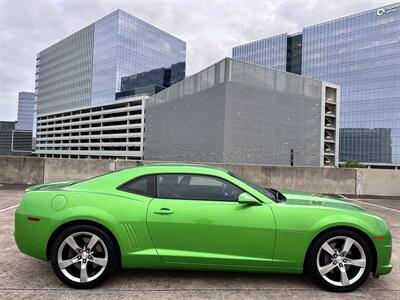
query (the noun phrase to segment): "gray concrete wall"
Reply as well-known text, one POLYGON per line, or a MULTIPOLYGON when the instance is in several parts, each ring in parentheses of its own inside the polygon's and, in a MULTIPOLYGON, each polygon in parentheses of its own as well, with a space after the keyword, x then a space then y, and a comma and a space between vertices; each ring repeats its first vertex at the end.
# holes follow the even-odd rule
POLYGON ((321 152, 321 121, 322 83, 317 81, 292 74, 233 60, 231 81, 226 83, 224 150, 222 163, 234 163, 290 166, 290 159, 291 149, 294 149, 294 166, 321 166, 322 161, 321 152))
POLYGON ((355 190, 355 170, 351 169, 328 168, 310 167, 290 167, 274 166, 252 165, 224 164, 219 165, 255 182, 267 187, 281 188, 298 190, 307 192, 311 192, 335 194, 354 194, 355 190))
MULTIPOLYGON (((244 164, 213 164, 223 167, 264 186, 279 188, 293 189, 303 191, 320 193, 350 194, 388 196, 400 196, 400 171, 396 170, 327 168, 311 167, 293 167, 271 166, 244 164)), ((36 184, 48 182, 85 179, 113 171, 135 166, 136 162, 132 161, 116 160, 70 159, 45 159, 34 157, 22 157, 0 156, 0 183, 13 184, 36 184)), ((145 161, 146 164, 158 163, 153 161, 145 161)))
POLYGON ((219 163, 234 163, 290 166, 291 148, 294 152, 294 164, 302 166, 321 166, 323 160, 321 147, 323 146, 321 129, 322 123, 322 82, 300 76, 230 59, 225 59, 151 97, 146 102, 146 126, 144 148, 144 160, 168 160, 193 162, 204 161, 219 163))
POLYGON ((115 161, 113 160, 70 159, 47 158, 49 159, 45 159, 44 172, 44 182, 66 181, 71 180, 80 180, 85 179, 107 173, 115 170, 115 161))
MULTIPOLYGON (((259 184, 268 187, 291 189, 309 192, 327 193, 334 194, 355 194, 355 179, 356 174, 354 169, 307 167, 293 167, 271 166, 248 164, 222 164, 206 163, 208 164, 222 167, 259 184)), ((134 166, 137 163, 130 161, 116 161, 116 169, 118 170, 134 166)), ((152 164, 158 162, 150 161, 146 161, 145 164, 152 164)))
MULTIPOLYGON (((355 194, 355 183, 356 173, 355 169, 307 167, 293 167, 271 166, 248 164, 226 164, 206 163, 208 164, 222 167, 264 186, 270 187, 292 189, 309 192, 344 194, 355 194)), ((136 162, 128 161, 116 161, 116 169, 118 170, 134 166, 136 162)), ((146 164, 153 164, 158 162, 150 161, 145 161, 146 164)))
MULTIPOLYGON (((161 92, 155 95, 146 102, 146 117, 144 151, 144 159, 151 160, 198 161, 204 161, 223 162, 223 141, 224 137, 225 89, 224 83, 212 88, 189 95, 184 98, 179 98, 179 93, 173 93, 179 88, 174 86, 170 88, 169 93, 165 93, 161 92), (158 100, 164 96, 163 102, 158 100)), ((188 81, 177 83, 183 85, 188 84, 188 81)))
POLYGON ((44 173, 44 159, 33 157, 2 156, 0 156, 0 183, 13 184, 38 184, 43 183, 44 173))
POLYGON ((396 196, 400 195, 400 170, 391 170, 369 169, 356 169, 356 193, 360 195, 371 195, 392 196, 396 196))

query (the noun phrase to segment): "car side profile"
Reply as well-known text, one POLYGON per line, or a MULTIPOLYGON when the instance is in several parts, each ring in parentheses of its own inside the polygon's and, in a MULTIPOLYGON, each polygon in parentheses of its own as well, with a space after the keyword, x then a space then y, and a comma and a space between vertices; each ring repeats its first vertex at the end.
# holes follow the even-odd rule
POLYGON ((224 169, 201 165, 177 164, 141 165, 82 181, 45 184, 33 186, 27 189, 15 215, 15 239, 20 250, 25 254, 50 262, 57 277, 68 286, 76 288, 91 288, 97 286, 118 268, 210 270, 280 273, 307 273, 315 283, 330 291, 345 292, 356 289, 372 274, 376 277, 390 272, 392 268, 390 261, 392 248, 391 234, 385 221, 361 207, 330 197, 314 194, 265 188, 224 169))

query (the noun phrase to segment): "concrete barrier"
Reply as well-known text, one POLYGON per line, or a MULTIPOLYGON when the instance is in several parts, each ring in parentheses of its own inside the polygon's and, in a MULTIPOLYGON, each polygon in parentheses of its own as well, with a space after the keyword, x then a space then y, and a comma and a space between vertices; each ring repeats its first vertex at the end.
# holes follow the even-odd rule
POLYGON ((116 160, 115 165, 115 170, 119 170, 135 166, 136 164, 136 162, 134 161, 120 160, 116 160))
POLYGON ((356 193, 359 195, 369 195, 392 196, 400 196, 400 170, 392 170, 370 169, 356 169, 356 193))
MULTIPOLYGON (((291 189, 308 192, 326 193, 335 194, 355 194, 355 178, 356 174, 354 169, 323 168, 313 167, 295 167, 273 166, 269 166, 249 164, 223 164, 207 163, 227 169, 240 175, 263 186, 279 188, 291 189)), ((134 166, 136 162, 128 161, 116 161, 116 169, 118 170, 129 167, 134 166)), ((153 164, 158 162, 150 161, 144 161, 145 164, 153 164)))
MULTIPOLYGON (((137 165, 137 161, 121 160, 116 160, 115 163, 115 170, 119 170, 136 166, 137 165)), ((141 161, 141 163, 149 165, 148 164, 166 163, 177 163, 175 162, 169 162, 145 161, 141 161)))
POLYGON ((44 159, 33 157, 7 156, 0 156, 0 183, 13 184, 26 184, 30 185, 43 183, 44 171, 44 159))
POLYGON ((351 169, 317 168, 318 167, 292 167, 272 166, 250 165, 243 165, 221 164, 219 165, 263 186, 290 189, 308 192, 327 193, 337 194, 341 193, 348 194, 354 194, 355 190, 355 171, 351 169))
POLYGON ((81 159, 68 159, 50 158, 46 158, 44 166, 44 182, 66 181, 71 180, 80 180, 85 179, 107 173, 115 170, 115 160, 103 160, 81 159))
MULTIPOLYGON (((294 167, 272 166, 237 164, 210 164, 225 168, 264 186, 297 190, 302 191, 320 193, 391 196, 400 196, 400 171, 396 170, 362 169, 329 168, 307 167, 294 167)), ((0 183, 13 184, 36 184, 48 182, 85 179, 113 171, 135 166, 136 161, 116 160, 70 159, 26 157, 0 156, 0 183)), ((158 163, 153 161, 144 161, 148 164, 158 163)))

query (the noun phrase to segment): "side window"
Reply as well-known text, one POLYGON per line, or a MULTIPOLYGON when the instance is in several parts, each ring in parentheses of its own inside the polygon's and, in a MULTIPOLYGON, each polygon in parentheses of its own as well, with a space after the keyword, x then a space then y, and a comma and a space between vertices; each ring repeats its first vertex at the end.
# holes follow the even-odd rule
POLYGON ((117 188, 120 190, 150 197, 154 197, 155 195, 155 176, 153 175, 146 175, 148 176, 143 176, 130 181, 126 183, 119 187, 117 188))
POLYGON ((228 201, 237 201, 239 196, 243 191, 234 185, 222 179, 206 175, 184 174, 161 174, 157 176, 157 197, 162 198, 182 199, 191 200, 205 200, 228 201))

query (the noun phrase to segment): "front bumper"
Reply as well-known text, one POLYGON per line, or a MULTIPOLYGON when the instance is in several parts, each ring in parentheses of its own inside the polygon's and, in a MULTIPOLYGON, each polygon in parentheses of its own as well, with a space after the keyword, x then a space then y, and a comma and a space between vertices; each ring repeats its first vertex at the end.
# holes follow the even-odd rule
POLYGON ((377 258, 376 270, 374 271, 374 275, 384 275, 390 273, 392 269, 391 259, 392 251, 392 238, 389 230, 387 232, 384 236, 384 240, 382 241, 375 241, 375 246, 376 250, 377 258))

